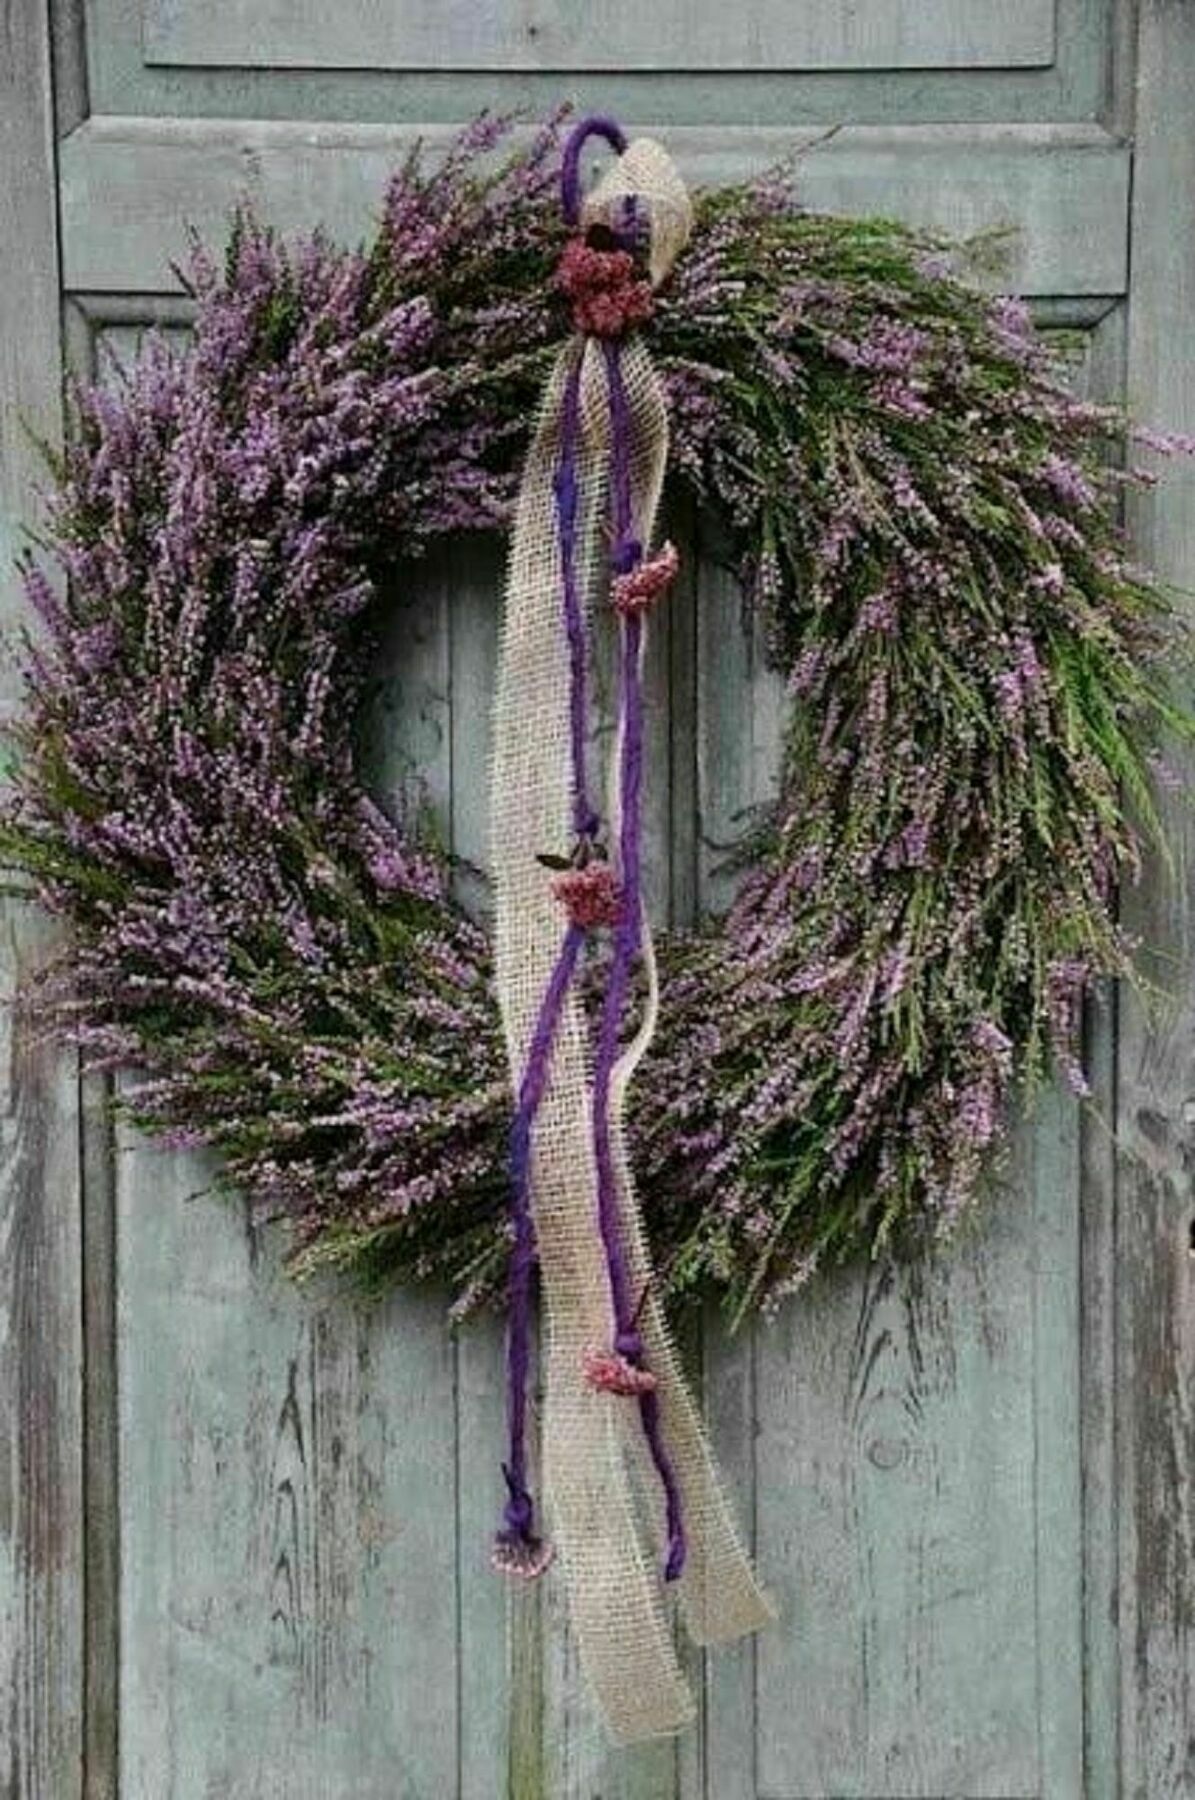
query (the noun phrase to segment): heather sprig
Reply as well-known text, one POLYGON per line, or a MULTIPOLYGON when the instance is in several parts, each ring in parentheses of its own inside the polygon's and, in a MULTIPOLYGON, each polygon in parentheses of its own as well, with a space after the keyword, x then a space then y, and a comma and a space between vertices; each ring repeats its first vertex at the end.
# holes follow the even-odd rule
MULTIPOLYGON (((0 824, 0 859, 73 929, 33 996, 100 1067, 137 1070, 120 1103, 131 1119, 170 1142, 213 1146, 227 1182, 291 1224, 295 1267, 447 1281, 461 1311, 502 1289, 508 1084, 484 933, 453 901, 450 863, 420 817, 387 811, 365 791, 354 734, 380 592, 400 607, 407 561, 441 537, 505 524, 541 378, 569 322, 552 277, 561 255, 556 122, 503 156, 508 123, 484 117, 438 162, 416 155, 392 179, 371 244, 345 251, 319 235, 287 245, 242 213, 219 260, 196 244, 185 276, 198 305, 194 342, 179 352, 153 340, 115 386, 75 390, 69 439, 48 503, 49 557, 26 572, 34 611, 13 795, 0 824)), ((1054 1069, 1081 1093, 1080 1008, 1094 981, 1133 972, 1114 897, 1156 832, 1154 745, 1192 723, 1169 689, 1178 625, 1169 596, 1131 561, 1117 518, 1121 490, 1153 473, 1117 462, 1126 422, 1071 392, 1065 368, 1015 301, 987 298, 949 271, 950 247, 893 223, 804 214, 790 180, 776 177, 699 198, 697 231, 647 326, 672 404, 672 479, 715 514, 793 701, 778 792, 743 849, 750 869, 727 919, 666 948, 662 1026, 633 1093, 633 1133, 657 1258, 675 1293, 722 1291, 737 1310, 773 1303, 823 1262, 874 1242, 947 1230, 994 1164, 1017 1087, 1054 1069)), ((1187 445, 1137 432, 1145 456, 1187 445)))

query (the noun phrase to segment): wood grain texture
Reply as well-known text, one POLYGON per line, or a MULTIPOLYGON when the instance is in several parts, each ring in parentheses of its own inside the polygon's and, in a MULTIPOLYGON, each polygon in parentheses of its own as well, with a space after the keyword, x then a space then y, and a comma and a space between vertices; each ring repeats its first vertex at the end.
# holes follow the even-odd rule
POLYGON ((79 1793, 82 1768, 83 1577, 79 1299, 79 1180, 76 1082, 71 1064, 39 1040, 29 1018, 13 1015, 16 991, 52 947, 52 938, 8 909, 0 930, 4 984, 0 999, 0 1314, 0 1794, 7 1800, 71 1799, 79 1793))
MULTIPOLYGON (((0 1417, 0 1794, 7 1800, 76 1800, 81 1782, 83 1593, 78 1113, 73 1061, 53 1053, 12 1003, 18 988, 52 947, 52 935, 19 903, 5 902, 0 917, 0 1417)), ((0 624, 7 639, 24 610, 13 563, 23 541, 21 522, 32 517, 40 460, 30 433, 54 443, 61 427, 53 113, 47 10, 38 0, 0 2, 0 236, 5 258, 0 284, 0 624)), ((6 654, 0 679, 0 715, 10 716, 17 691, 11 655, 6 654)))
MULTIPOLYGON (((698 1665, 700 1725, 680 1743, 613 1754, 589 1708, 558 1591, 509 1595, 486 1568, 502 1434, 501 1333, 491 1321, 453 1340, 432 1297, 400 1298, 375 1313, 286 1287, 272 1238, 248 1232, 240 1207, 192 1195, 208 1169, 126 1143, 109 1208, 102 1128, 86 1128, 88 1287, 78 1290, 78 1131, 73 1079, 25 1035, 6 1040, 0 1199, 0 1800, 87 1800, 813 1800, 1183 1800, 1194 1790, 1192 1618, 1193 1001, 1189 818, 1176 808, 1177 880, 1156 871, 1128 904, 1174 997, 1162 1017, 1096 1015, 1090 1057, 1104 1121, 1124 1114, 1120 1172, 1107 1126, 1054 1099, 1020 1140, 1000 1210, 936 1266, 841 1275, 797 1300, 782 1322, 727 1343, 716 1320, 690 1345, 730 1488, 783 1610, 772 1632, 698 1665), (87 1719, 81 1726, 80 1407, 91 1422, 87 1719), (79 1395, 79 1310, 96 1356, 79 1395)), ((780 24, 821 73, 786 72, 772 43, 757 70, 679 68, 749 27, 755 0, 732 16, 701 0, 670 69, 644 67, 621 83, 631 117, 663 125, 692 180, 734 179, 847 119, 801 171, 811 205, 886 212, 960 232, 1003 223, 1015 231, 999 281, 1034 296, 1045 321, 1093 327, 1085 383, 1104 396, 1120 391, 1129 282, 1131 17, 1139 11, 1141 76, 1132 205, 1131 398, 1141 416, 1195 429, 1190 333, 1195 267, 1183 210, 1194 187, 1195 10, 1189 0, 1030 0, 980 11, 961 50, 927 8, 785 8, 780 24), (916 59, 1026 54, 1025 20, 1058 13, 1052 67, 912 70, 916 59)), ((240 192, 287 229, 325 221, 345 241, 368 229, 388 167, 420 127, 513 98, 543 110, 561 86, 548 71, 443 70, 348 69, 355 31, 387 53, 412 11, 217 0, 86 0, 92 119, 80 77, 61 103, 65 277, 95 323, 182 316, 168 267, 189 221, 216 241, 240 192), (227 50, 231 20, 254 67, 197 66, 227 50), (335 40, 336 70, 301 67, 335 40)), ((782 699, 725 578, 690 564, 653 653, 650 878, 653 912, 683 924, 730 894, 722 856, 774 772, 782 699)), ((371 734, 379 789, 421 787, 441 821, 468 905, 487 905, 485 778, 502 554, 452 548, 396 587, 371 734)), ((6 269, 0 277, 0 550, 7 565, 30 464, 10 399, 54 429, 58 353, 52 159, 40 0, 0 2, 0 141, 6 269)), ((1135 516, 1141 554, 1190 587, 1195 491, 1182 469, 1135 516)), ((567 84, 581 104, 610 104, 609 79, 582 73, 567 84)), ((0 960, 37 953, 20 921, 0 960)), ((672 3, 634 20, 641 50, 672 3)), ((79 0, 61 0, 58 38, 80 21, 79 0)), ((548 31, 533 56, 564 61, 548 31)))
MULTIPOLYGON (((1083 1526, 1083 1800, 1116 1800, 1120 1792, 1120 1636, 1118 1627, 1117 1448, 1116 1162, 1118 993, 1104 990, 1089 1007, 1085 1028, 1085 1057, 1093 1101, 1079 1119, 1080 1263, 1079 1302, 1081 1515, 1083 1526)), ((1097 401, 1113 400, 1125 393, 1126 309, 1118 304, 1092 323, 1086 334, 1086 353, 1073 383, 1078 392, 1097 401)))
MULTIPOLYGON (((1118 1236, 1121 1422, 1120 1435, 1122 1698, 1122 1792, 1126 1800, 1177 1800, 1195 1790, 1195 1517, 1192 1480, 1195 1450, 1195 963, 1191 885, 1195 837, 1189 803, 1172 798, 1165 819, 1176 857, 1172 873, 1155 866, 1126 902, 1130 927, 1143 935, 1167 998, 1151 1019, 1127 996, 1120 1035, 1119 1076, 1122 1147, 1118 1236)), ((1195 186, 1195 139, 1189 110, 1195 85, 1195 8, 1165 0, 1143 0, 1139 12, 1137 156, 1132 225, 1134 268, 1128 355, 1129 398, 1136 415, 1172 428, 1195 432, 1195 361, 1191 354, 1191 323, 1195 313, 1195 242, 1182 217, 1195 186)), ((1188 593, 1195 584, 1195 478, 1187 464, 1133 506, 1132 521, 1142 558, 1188 593)), ((1188 756, 1179 763, 1189 782, 1193 767, 1188 756)))
POLYGON ((407 1296, 372 1314, 355 1310, 340 1296, 302 1297, 286 1286, 276 1266, 279 1247, 248 1232, 239 1205, 196 1195, 208 1172, 194 1159, 169 1158, 137 1144, 121 1158, 119 1204, 122 1606, 121 1792, 138 1800, 204 1795, 287 1800, 331 1800, 349 1790, 367 1800, 412 1800, 454 1790, 458 1758, 453 1363, 436 1300, 407 1296))
MULTIPOLYGON (((214 242, 223 238, 230 206, 246 195, 261 214, 288 231, 330 223, 338 238, 350 242, 371 229, 390 168, 418 136, 434 149, 452 135, 445 127, 94 117, 69 135, 62 147, 62 237, 67 284, 77 292, 177 290, 171 267, 182 251, 184 221, 214 242)), ((800 168, 801 191, 812 208, 893 216, 963 237, 995 228, 1007 233, 994 282, 1026 294, 1120 294, 1126 282, 1128 148, 1097 126, 942 126, 850 127, 812 149, 800 168)), ((745 178, 800 150, 818 135, 806 129, 682 127, 669 128, 668 143, 687 181, 706 184, 745 178)))
POLYGON ((652 70, 665 64, 675 70, 889 70, 1045 66, 1054 59, 1054 0, 1006 0, 997 10, 982 0, 856 0, 854 5, 793 6, 789 0, 745 0, 735 8, 688 6, 684 0, 657 0, 648 14, 628 0, 583 4, 570 0, 397 0, 384 7, 352 0, 332 11, 311 0, 144 0, 144 51, 146 63, 277 68, 335 68, 542 70, 563 74, 584 70, 652 70))

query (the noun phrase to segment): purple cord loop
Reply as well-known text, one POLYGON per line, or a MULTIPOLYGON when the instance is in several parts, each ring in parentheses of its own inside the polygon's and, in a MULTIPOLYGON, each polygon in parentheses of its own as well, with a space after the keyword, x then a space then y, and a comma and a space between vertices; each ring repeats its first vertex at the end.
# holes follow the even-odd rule
MULTIPOLYGON (((619 867, 621 902, 595 1057, 592 1107, 598 1214, 614 1318, 613 1350, 633 1368, 642 1369, 646 1357, 623 1246, 610 1116, 611 1087, 619 1050, 619 1028, 642 935, 640 792, 644 751, 643 706, 639 665, 643 621, 634 613, 620 616, 619 681, 621 723, 619 867)), ((530 1356, 530 1299, 536 1244, 531 1205, 532 1128, 548 1082, 554 1040, 587 933, 583 924, 569 925, 545 992, 532 1035, 510 1140, 513 1235, 507 1353, 509 1458, 503 1469, 509 1496, 495 1546, 494 1565, 506 1573, 535 1576, 548 1566, 552 1553, 534 1532, 535 1508, 527 1480, 526 1401, 530 1356)), ((576 563, 581 375, 586 346, 583 340, 568 369, 562 399, 558 456, 553 481, 561 575, 562 607, 569 652, 571 781, 574 829, 579 839, 595 837, 601 820, 589 797, 586 771, 587 645, 576 563)), ((631 470, 633 426, 617 340, 603 339, 610 409, 610 499, 613 527, 610 567, 615 575, 630 574, 642 561, 643 546, 634 535, 631 470)), ((622 1389, 637 1394, 642 1428, 665 1498, 667 1541, 664 1579, 674 1581, 684 1569, 686 1545, 679 1486, 664 1440, 660 1403, 653 1386, 642 1382, 622 1389)), ((565 222, 575 226, 580 218, 580 154, 590 136, 602 136, 620 155, 628 142, 618 123, 600 114, 581 120, 566 143, 560 176, 565 222)), ((623 207, 625 230, 633 235, 639 221, 632 196, 623 207)))
POLYGON ((580 158, 584 145, 592 137, 599 136, 605 139, 618 156, 627 148, 627 138, 618 122, 606 115, 592 114, 582 119, 569 135, 562 157, 561 174, 561 200, 564 222, 572 228, 579 224, 581 201, 580 158))

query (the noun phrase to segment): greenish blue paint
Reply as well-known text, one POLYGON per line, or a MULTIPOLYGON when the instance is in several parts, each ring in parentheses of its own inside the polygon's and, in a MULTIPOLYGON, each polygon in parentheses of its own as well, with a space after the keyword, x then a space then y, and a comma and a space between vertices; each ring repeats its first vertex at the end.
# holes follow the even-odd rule
MULTIPOLYGON (((240 1207, 199 1195, 207 1168, 127 1143, 112 1162, 92 1105, 81 1133, 71 1072, 11 1055, 0 1193, 0 1420, 33 1420, 39 1452, 0 1424, 0 1796, 19 1800, 922 1800, 1177 1800, 1191 1790, 1191 1481, 1190 896, 1152 876, 1131 903, 1135 923, 1175 952, 1181 1006, 1152 1028, 1132 1009, 1118 1043, 1110 1011, 1094 1021, 1091 1059, 1102 1113, 1125 1119, 1123 1168, 1104 1129, 1056 1095, 1019 1135, 998 1208, 934 1263, 831 1275, 779 1320, 728 1340, 710 1319, 691 1345, 719 1454, 783 1616, 766 1636, 696 1666, 701 1718, 686 1739, 617 1754, 605 1742, 586 1696, 557 1585, 510 1596, 485 1566, 501 1431, 500 1331, 492 1321, 454 1340, 432 1295, 401 1296, 373 1311, 285 1286, 273 1235, 249 1229, 240 1207)), ((1195 184, 1188 95, 1195 90, 1195 9, 1167 0, 1059 0, 1009 13, 1006 56, 993 10, 968 55, 949 35, 951 68, 916 69, 877 8, 854 9, 853 68, 788 68, 764 45, 761 72, 696 67, 718 20, 670 43, 641 8, 635 76, 569 75, 571 93, 665 126, 697 178, 740 174, 830 123, 847 127, 808 159, 803 176, 812 203, 893 211, 960 230, 1002 221, 1016 228, 1008 274, 1049 319, 1087 331, 1086 391, 1130 395, 1144 417, 1195 427, 1195 364, 1188 347, 1193 249, 1172 208, 1195 184)), ((166 268, 187 217, 214 233, 241 188, 282 221, 365 230, 389 157, 411 129, 517 100, 542 109, 561 89, 557 74, 221 66, 220 23, 247 17, 238 0, 204 14, 203 68, 147 62, 142 18, 161 57, 195 13, 146 0, 58 0, 62 263, 70 355, 85 359, 96 335, 127 351, 138 323, 184 320, 166 268)), ((698 521, 677 521, 694 554, 651 651, 650 897, 656 917, 683 924, 730 893, 721 863, 743 808, 768 796, 779 750, 782 698, 698 521)), ((378 786, 419 782, 462 866, 461 896, 485 907, 485 775, 501 581, 499 550, 454 547, 396 583, 382 691, 366 725, 378 786)), ((9 262, 0 278, 0 442, 9 447, 16 401, 54 421, 55 172, 46 158, 47 17, 39 4, 17 10, 7 41, 18 78, 0 123, 30 180, 0 195, 9 262)), ((1180 477, 1138 508, 1142 551, 1190 587, 1192 483, 1180 477)), ((258 39, 258 61, 310 62, 323 14, 300 0, 258 39)), ((841 61, 842 9, 824 2, 799 21, 806 65, 841 61)), ((11 455, 0 469, 0 544, 13 542, 29 470, 11 455)), ((345 36, 393 28, 341 0, 345 36)), ((609 749, 608 706, 595 721, 595 748, 609 749)))

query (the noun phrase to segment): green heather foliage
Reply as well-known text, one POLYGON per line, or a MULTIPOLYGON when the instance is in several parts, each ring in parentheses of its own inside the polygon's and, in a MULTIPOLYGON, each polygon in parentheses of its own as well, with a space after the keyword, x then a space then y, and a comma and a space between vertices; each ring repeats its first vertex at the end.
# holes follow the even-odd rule
MULTIPOLYGON (((736 1311, 773 1303, 823 1260, 948 1229, 993 1163, 1016 1087, 1053 1067, 1079 1092, 1081 1004, 1094 979, 1132 972, 1114 898, 1156 832, 1154 743, 1192 721, 1167 695, 1179 628, 1169 597, 1129 557, 1117 520, 1120 488, 1151 475, 1114 466, 1127 427, 1115 411, 1078 400, 1017 302, 986 299, 952 274, 946 247, 893 223, 803 214, 787 177, 701 196, 697 230, 647 329, 673 404, 672 480, 715 515, 793 700, 778 797, 742 846, 747 875, 729 917, 665 948, 662 1025, 633 1095, 632 1135, 661 1277, 674 1295, 720 1291, 736 1311)), ((291 1224, 297 1272, 332 1265, 371 1280, 439 1278, 463 1310, 502 1291, 508 1086, 484 932, 453 903, 449 867, 416 818, 392 816, 364 791, 352 752, 378 588, 436 538, 505 524, 540 383, 567 324, 551 280, 560 249, 557 122, 503 163, 493 155, 506 126, 483 117, 435 170, 414 158, 392 180, 375 242, 348 252, 318 236, 289 247, 241 216, 221 268, 196 246, 188 278, 199 303, 195 343, 179 355, 152 341, 116 390, 81 390, 51 499, 47 564, 27 573, 46 630, 30 645, 14 798, 0 828, 3 861, 74 931, 34 996, 98 1066, 138 1069, 123 1110, 160 1138, 215 1147, 227 1182, 291 1224)), ((1149 453, 1190 447, 1136 432, 1149 453)))

